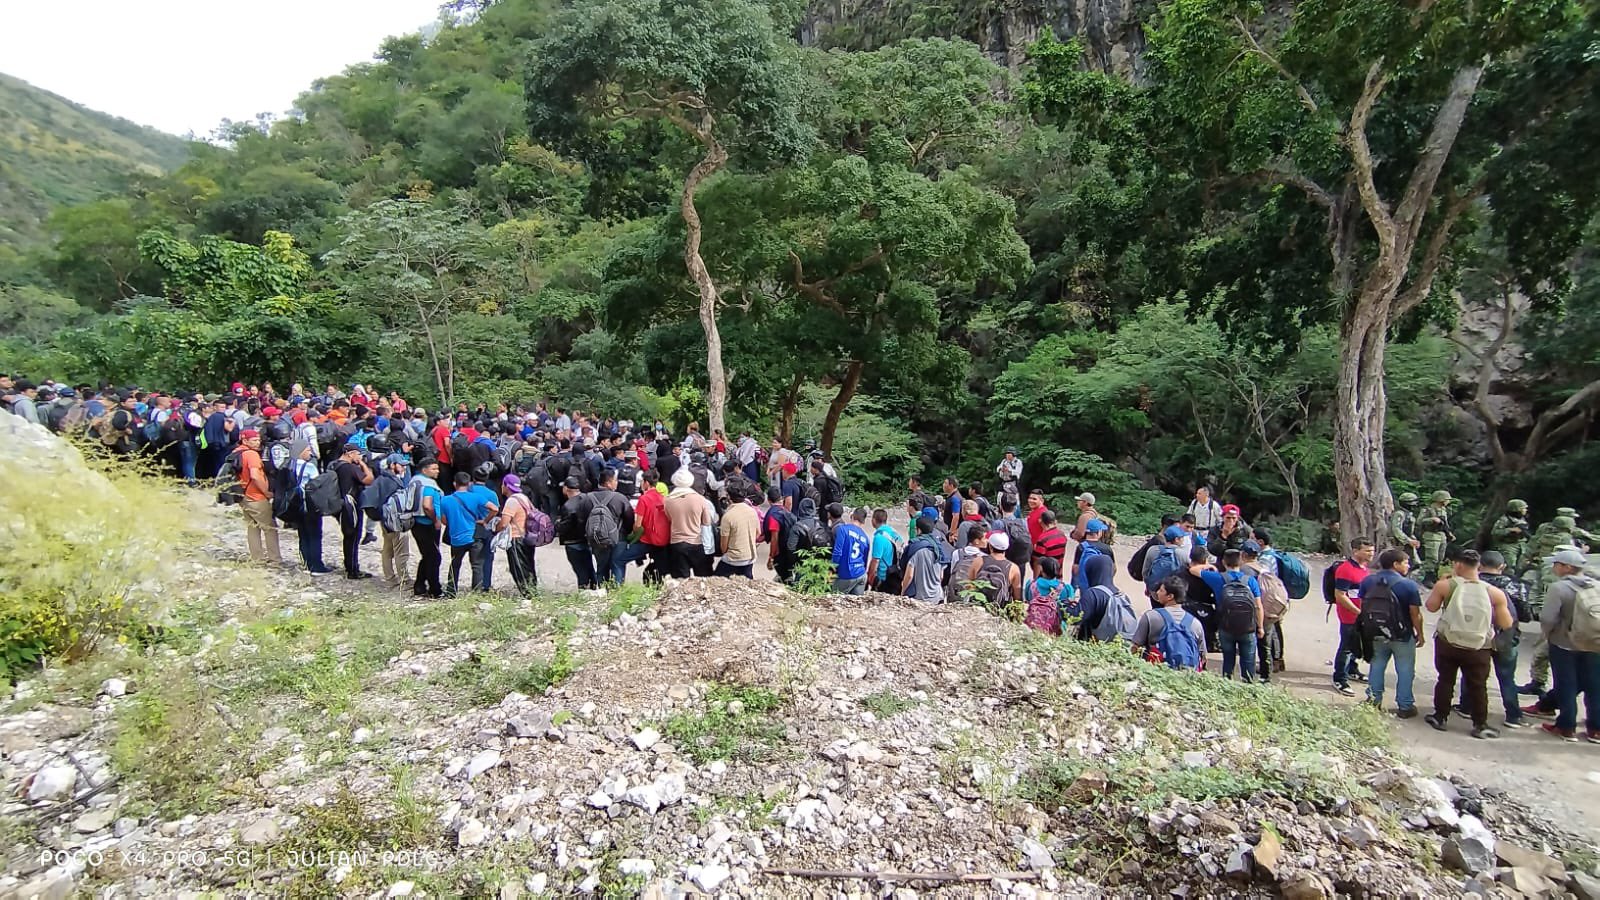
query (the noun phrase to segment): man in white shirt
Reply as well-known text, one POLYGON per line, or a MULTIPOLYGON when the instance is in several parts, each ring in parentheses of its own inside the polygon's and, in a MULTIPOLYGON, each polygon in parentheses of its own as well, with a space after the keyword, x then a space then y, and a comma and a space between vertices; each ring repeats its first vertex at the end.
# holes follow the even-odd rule
POLYGON ((1187 513, 1194 517, 1194 530, 1202 535, 1209 534, 1210 530, 1220 524, 1222 520, 1222 507, 1218 502, 1211 498, 1208 487, 1202 486, 1196 489, 1195 498, 1188 506, 1187 513))

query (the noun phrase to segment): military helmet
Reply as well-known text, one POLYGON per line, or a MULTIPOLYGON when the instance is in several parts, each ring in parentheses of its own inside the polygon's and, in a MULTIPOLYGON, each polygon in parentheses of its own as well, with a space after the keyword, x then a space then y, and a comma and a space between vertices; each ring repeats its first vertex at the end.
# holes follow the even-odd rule
POLYGON ((1411 506, 1419 503, 1419 498, 1417 494, 1410 492, 1405 492, 1400 495, 1398 499, 1401 504, 1405 506, 1411 506))
POLYGON ((1453 499, 1447 490, 1438 490, 1433 493, 1430 498, 1430 503, 1438 504, 1443 503, 1447 504, 1453 501, 1453 499))
POLYGON ((1526 514, 1528 509, 1528 505, 1526 501, 1519 499, 1512 499, 1507 504, 1507 511, 1513 514, 1518 515, 1526 514))
POLYGON ((1576 528, 1575 520, 1572 517, 1563 515, 1555 517, 1551 522, 1553 529, 1570 531, 1576 528))
POLYGON ((1561 517, 1567 517, 1573 519, 1574 521, 1580 517, 1574 508, 1570 507, 1561 507, 1556 510, 1556 516, 1561 517))

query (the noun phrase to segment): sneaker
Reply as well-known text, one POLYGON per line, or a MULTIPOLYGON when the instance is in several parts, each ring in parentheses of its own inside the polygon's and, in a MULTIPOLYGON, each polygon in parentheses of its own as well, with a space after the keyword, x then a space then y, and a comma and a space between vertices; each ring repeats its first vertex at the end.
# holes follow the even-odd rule
POLYGON ((354 573, 347 573, 346 578, 350 580, 361 580, 370 579, 374 577, 372 573, 358 571, 354 573))
POLYGON ((1529 727, 1530 723, 1521 718, 1514 720, 1510 719, 1506 719, 1503 724, 1506 729, 1523 729, 1529 727))
POLYGON ((1465 717, 1470 717, 1471 715, 1470 710, 1462 703, 1458 703, 1453 708, 1454 712, 1465 717))
POLYGON ((361 541, 361 545, 366 545, 377 541, 377 536, 374 534, 366 534, 361 541))
POLYGON ((1553 722, 1547 722, 1540 725, 1542 731, 1555 737, 1559 737, 1568 742, 1576 743, 1578 740, 1575 730, 1558 728, 1553 722))
POLYGON ((1471 732, 1472 737, 1478 739, 1494 739, 1499 737, 1499 732, 1493 728, 1486 725, 1481 727, 1473 728, 1471 732))
POLYGON ((309 570, 307 573, 313 577, 320 577, 334 574, 335 570, 328 568, 327 569, 309 570))
POLYGON ((1335 684, 1335 689, 1341 694, 1345 696, 1354 696, 1355 692, 1349 684, 1335 684))
POLYGON ((1600 730, 1588 730, 1586 733, 1585 738, 1589 743, 1600 744, 1600 730))
POLYGON ((1557 716, 1554 711, 1547 711, 1542 709, 1535 703, 1521 708, 1522 713, 1526 716, 1530 716, 1538 718, 1553 719, 1557 716))
POLYGON ((1420 714, 1416 707, 1407 707, 1405 708, 1397 708, 1395 711, 1395 716, 1400 719, 1407 720, 1415 718, 1420 714))
POLYGON ((1425 722, 1436 730, 1441 732, 1446 730, 1446 721, 1436 715, 1431 714, 1424 717, 1425 722))
POLYGON ((1544 686, 1535 682, 1531 682, 1517 688, 1519 694, 1529 696, 1538 696, 1544 693, 1544 686))
POLYGON ((1368 681, 1367 675, 1358 671, 1350 673, 1350 678, 1358 682, 1364 683, 1368 681))

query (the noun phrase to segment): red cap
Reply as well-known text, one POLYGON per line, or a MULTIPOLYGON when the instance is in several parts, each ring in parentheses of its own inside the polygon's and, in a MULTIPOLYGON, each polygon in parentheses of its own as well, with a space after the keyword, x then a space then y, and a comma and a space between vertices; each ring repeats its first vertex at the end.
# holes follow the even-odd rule
POLYGON ((275 418, 281 415, 281 410, 273 406, 269 406, 262 409, 262 417, 269 419, 275 418))
POLYGON ((295 425, 300 425, 305 423, 307 418, 305 412, 302 410, 296 410, 291 417, 291 419, 295 425))
POLYGON ((1240 507, 1230 504, 1222 506, 1222 513, 1224 516, 1229 515, 1233 515, 1237 516, 1241 514, 1240 507))
POLYGON ((782 468, 783 474, 791 476, 795 475, 798 471, 797 465, 793 463, 785 463, 782 468))
POLYGON ((245 440, 254 437, 259 437, 259 431, 255 429, 247 429, 241 432, 241 440, 245 440))

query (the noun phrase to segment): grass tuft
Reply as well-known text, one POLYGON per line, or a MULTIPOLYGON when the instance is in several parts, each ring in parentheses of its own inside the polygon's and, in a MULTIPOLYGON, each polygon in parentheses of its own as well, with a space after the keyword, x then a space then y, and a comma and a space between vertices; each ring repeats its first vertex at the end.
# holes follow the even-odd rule
POLYGON ((758 686, 716 684, 708 692, 706 709, 702 712, 681 712, 668 717, 661 730, 679 749, 699 764, 705 764, 715 760, 751 762, 770 761, 777 756, 785 736, 784 724, 774 713, 784 706, 783 698, 772 690, 758 686))

